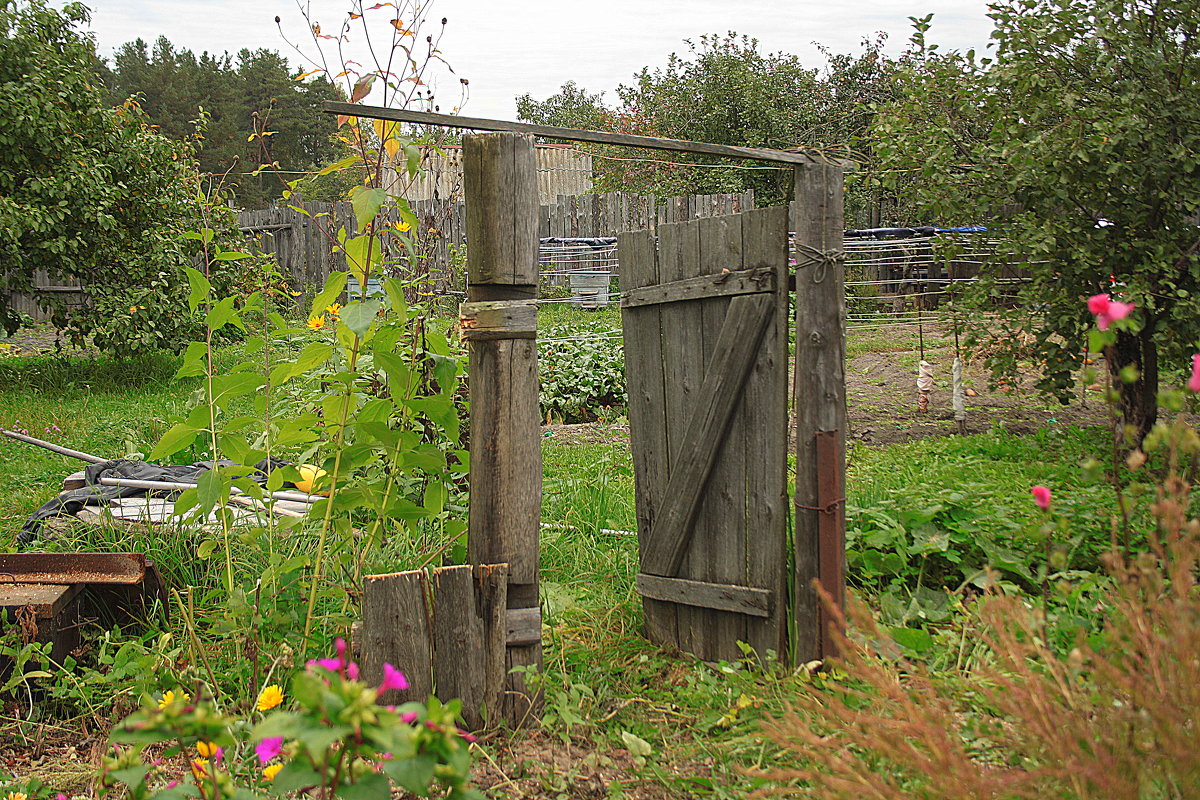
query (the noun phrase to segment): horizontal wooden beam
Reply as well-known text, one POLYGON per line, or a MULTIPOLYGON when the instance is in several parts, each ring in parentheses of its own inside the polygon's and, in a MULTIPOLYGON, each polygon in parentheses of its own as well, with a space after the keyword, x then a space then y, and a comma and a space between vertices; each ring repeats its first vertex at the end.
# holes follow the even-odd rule
POLYGON ((636 591, 642 596, 657 600, 716 610, 726 611, 768 619, 773 611, 773 596, 770 590, 757 588, 713 583, 638 573, 635 578, 636 591))
POLYGON ((459 324, 462 341, 475 341, 501 339, 536 338, 537 314, 537 300, 498 300, 494 301, 468 302, 460 305, 460 317, 459 324))
POLYGON ((507 609, 505 616, 506 624, 506 645, 511 646, 526 646, 541 641, 541 613, 540 608, 539 607, 523 608, 507 609))
POLYGON ((829 158, 816 154, 729 145, 599 131, 556 127, 543 125, 361 105, 326 100, 323 112, 344 116, 391 120, 410 123, 479 130, 522 133, 549 138, 710 155, 787 164, 834 164, 849 168, 853 167, 853 162, 829 158))
POLYGON ((634 307, 723 296, 731 296, 775 291, 775 271, 764 268, 753 268, 744 270, 728 271, 720 274, 699 276, 666 283, 652 285, 627 291, 621 302, 621 307, 634 307))

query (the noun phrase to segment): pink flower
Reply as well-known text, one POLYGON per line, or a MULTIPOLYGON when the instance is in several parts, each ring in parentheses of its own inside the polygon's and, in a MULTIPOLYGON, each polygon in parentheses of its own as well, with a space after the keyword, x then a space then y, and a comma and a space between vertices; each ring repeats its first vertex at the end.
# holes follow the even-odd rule
POLYGON ((338 637, 335 641, 335 646, 337 657, 340 662, 345 663, 346 661, 347 645, 343 637, 338 637))
POLYGON ((398 670, 390 664, 386 663, 383 666, 383 679, 378 690, 378 694, 382 695, 386 692, 392 690, 407 690, 410 685, 403 673, 398 670))
MULTIPOLYGON (((173 789, 179 785, 179 780, 173 780, 166 784, 165 789, 173 789)), ((65 796, 60 794, 59 796, 62 800, 66 800, 65 796)), ((55 799, 58 800, 58 798, 55 799)))
POLYGON ((317 660, 310 660, 306 663, 306 667, 311 671, 313 667, 318 666, 323 668, 332 672, 340 672, 343 663, 337 659, 319 659, 317 660))
POLYGON ((1186 385, 1189 390, 1195 393, 1200 393, 1200 352, 1192 356, 1192 374, 1186 385))
POLYGON ((255 751, 260 761, 260 764, 265 765, 282 752, 283 736, 265 738, 256 745, 255 751))
POLYGON ((401 713, 400 717, 401 721, 410 725, 416 722, 418 718, 417 712, 412 711, 401 713))
POLYGON ((358 680, 359 676, 359 666, 354 662, 349 662, 346 666, 346 671, 347 677, 351 680, 358 680))
POLYGON ((1036 485, 1031 488, 1031 494, 1033 495, 1035 504, 1044 511, 1049 510, 1051 502, 1051 492, 1046 486, 1036 485))
POLYGON ((1136 308, 1135 304, 1116 301, 1111 299, 1107 294, 1102 293, 1089 297, 1088 302, 1089 312, 1096 316, 1097 325, 1101 331, 1106 331, 1112 322, 1125 318, 1136 308))

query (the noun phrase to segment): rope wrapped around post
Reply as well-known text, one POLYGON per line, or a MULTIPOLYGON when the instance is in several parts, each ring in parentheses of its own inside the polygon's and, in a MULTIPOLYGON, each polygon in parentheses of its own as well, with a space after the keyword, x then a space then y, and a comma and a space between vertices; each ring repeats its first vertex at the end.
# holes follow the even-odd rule
POLYGON ((834 249, 824 251, 796 241, 795 246, 797 255, 796 270, 811 266, 818 267, 812 281, 815 285, 821 283, 826 279, 829 267, 845 262, 847 255, 844 250, 834 249))

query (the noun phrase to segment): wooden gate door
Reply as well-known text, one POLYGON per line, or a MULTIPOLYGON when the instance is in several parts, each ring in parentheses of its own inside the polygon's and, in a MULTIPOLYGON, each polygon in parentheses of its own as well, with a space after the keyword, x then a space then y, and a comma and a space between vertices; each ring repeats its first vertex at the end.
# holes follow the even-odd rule
POLYGON ((648 638, 710 660, 743 658, 739 640, 763 655, 770 649, 784 657, 787 638, 786 614, 787 348, 787 209, 780 207, 659 226, 657 244, 653 231, 622 233, 618 238, 631 441, 634 460, 640 564, 635 586, 643 598, 648 638))

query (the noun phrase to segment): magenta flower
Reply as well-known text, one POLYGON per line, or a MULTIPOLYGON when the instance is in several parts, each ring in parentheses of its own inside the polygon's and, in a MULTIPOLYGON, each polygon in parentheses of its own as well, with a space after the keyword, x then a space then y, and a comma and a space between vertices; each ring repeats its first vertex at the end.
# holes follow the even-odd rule
POLYGON ((410 725, 416 722, 418 718, 417 712, 412 711, 401 713, 400 717, 401 721, 410 725))
POLYGON ((265 738, 256 745, 255 752, 259 759, 261 765, 265 765, 282 752, 283 736, 265 738))
POLYGON ((337 659, 320 659, 316 660, 310 660, 305 663, 310 672, 313 667, 318 666, 333 672, 340 672, 343 663, 337 659))
POLYGON ((346 671, 347 677, 351 680, 358 680, 359 676, 359 668, 356 662, 349 662, 346 666, 346 671))
POLYGON ((378 690, 378 694, 382 695, 386 692, 392 690, 407 690, 410 686, 404 674, 389 663, 383 664, 383 679, 378 690))
POLYGON ((1188 389, 1194 393, 1200 393, 1200 352, 1192 356, 1192 374, 1186 385, 1188 389))
POLYGON ((1051 492, 1047 487, 1039 485, 1031 487, 1031 493, 1037 506, 1044 511, 1048 511, 1050 507, 1052 497, 1051 492))
POLYGON ((1102 293, 1089 297, 1088 302, 1089 312, 1096 316, 1097 325, 1101 331, 1106 331, 1112 322, 1125 318, 1136 308, 1135 304, 1116 301, 1111 299, 1109 295, 1102 293))

